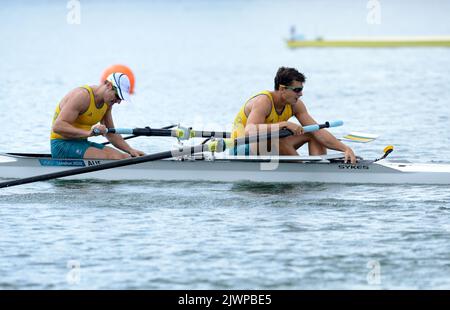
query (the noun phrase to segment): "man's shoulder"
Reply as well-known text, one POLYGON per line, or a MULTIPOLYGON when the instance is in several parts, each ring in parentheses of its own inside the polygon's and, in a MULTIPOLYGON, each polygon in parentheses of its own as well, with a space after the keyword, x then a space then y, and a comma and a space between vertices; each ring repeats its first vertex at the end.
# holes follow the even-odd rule
POLYGON ((88 90, 82 87, 79 87, 75 88, 69 92, 69 95, 72 95, 74 99, 79 99, 81 100, 90 99, 90 94, 88 90))
POLYGON ((253 110, 253 106, 264 109, 269 109, 272 107, 272 103, 271 99, 267 94, 263 93, 259 93, 249 100, 248 103, 250 103, 253 110))
POLYGON ((90 103, 90 95, 89 93, 86 89, 79 87, 78 88, 72 89, 63 99, 61 103, 61 108, 66 108, 80 110, 85 110, 89 107, 90 103))
POLYGON ((67 95, 67 99, 76 103, 82 104, 89 103, 90 101, 90 95, 88 91, 85 88, 79 87, 70 91, 67 95))

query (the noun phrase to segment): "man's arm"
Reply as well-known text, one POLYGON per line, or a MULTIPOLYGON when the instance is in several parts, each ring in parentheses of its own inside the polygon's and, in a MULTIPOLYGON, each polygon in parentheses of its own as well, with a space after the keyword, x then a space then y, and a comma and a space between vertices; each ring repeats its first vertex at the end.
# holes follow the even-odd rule
POLYGON ((66 100, 61 108, 60 112, 55 121, 52 127, 53 132, 70 139, 86 138, 92 135, 92 130, 88 131, 81 129, 77 128, 72 125, 78 117, 81 114, 86 111, 89 105, 90 98, 88 93, 84 92, 82 89, 78 89, 69 94, 68 93, 66 100))
MULTIPOLYGON (((356 163, 356 158, 351 148, 346 145, 333 136, 327 129, 322 129, 311 133, 317 141, 329 149, 340 151, 345 153, 345 160, 350 159, 352 163, 356 163)), ((299 99, 294 106, 294 115, 303 126, 312 125, 317 123, 308 112, 304 103, 299 99)))
MULTIPOLYGON (((116 134, 108 133, 105 135, 109 142, 117 148, 129 154, 134 157, 144 155, 144 153, 140 151, 133 149, 123 138, 120 134, 116 134)), ((101 124, 105 125, 106 128, 115 128, 112 116, 112 109, 113 108, 109 107, 104 116, 101 122, 101 124)))

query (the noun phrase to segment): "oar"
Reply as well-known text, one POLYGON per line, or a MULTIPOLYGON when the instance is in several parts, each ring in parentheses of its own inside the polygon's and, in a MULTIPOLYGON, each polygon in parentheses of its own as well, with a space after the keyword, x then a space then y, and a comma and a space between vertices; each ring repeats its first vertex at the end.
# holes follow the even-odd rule
MULTIPOLYGON (((179 127, 175 129, 169 129, 163 128, 159 129, 155 129, 148 127, 143 128, 108 128, 106 133, 123 134, 130 134, 132 135, 124 138, 125 139, 129 139, 140 136, 160 136, 175 137, 181 140, 187 140, 191 138, 228 138, 232 135, 228 132, 208 131, 197 131, 190 128, 179 127)), ((94 129, 94 133, 99 134, 101 133, 98 129, 94 129)), ((104 145, 110 144, 109 142, 105 142, 104 145)))
MULTIPOLYGON (((172 125, 167 126, 160 128, 163 129, 170 129, 177 126, 178 125, 174 124, 172 125)), ((133 138, 138 137, 138 135, 130 135, 132 136, 123 137, 124 140, 132 139, 133 138)), ((103 145, 107 145, 111 143, 112 142, 107 141, 102 143, 103 145)))
MULTIPOLYGON (((287 129, 281 129, 280 131, 267 133, 263 135, 249 136, 231 140, 227 142, 223 139, 216 140, 206 144, 202 144, 194 146, 185 146, 178 149, 137 157, 119 160, 99 165, 72 169, 68 170, 45 174, 26 178, 10 181, 0 183, 0 188, 8 187, 59 178, 76 175, 132 165, 186 155, 192 155, 197 153, 210 152, 222 152, 236 145, 266 140, 272 138, 283 138, 292 135, 292 132, 287 129)), ((306 126, 304 128, 304 132, 312 132, 324 128, 334 127, 343 125, 343 121, 335 121, 333 122, 327 122, 323 124, 306 126)))
MULTIPOLYGON (((185 140, 196 137, 201 138, 228 138, 232 135, 228 132, 206 131, 197 131, 190 128, 179 127, 170 131, 169 128, 176 126, 172 125, 171 127, 167 127, 159 129, 154 129, 149 127, 141 128, 111 128, 107 129, 107 133, 126 134, 131 134, 131 136, 126 137, 123 139, 128 139, 140 136, 160 136, 175 137, 181 140, 185 140)), ((378 135, 370 134, 366 133, 352 132, 339 139, 346 141, 362 143, 366 143, 371 142, 378 138, 378 135)), ((110 144, 109 142, 105 142, 104 145, 110 144)))

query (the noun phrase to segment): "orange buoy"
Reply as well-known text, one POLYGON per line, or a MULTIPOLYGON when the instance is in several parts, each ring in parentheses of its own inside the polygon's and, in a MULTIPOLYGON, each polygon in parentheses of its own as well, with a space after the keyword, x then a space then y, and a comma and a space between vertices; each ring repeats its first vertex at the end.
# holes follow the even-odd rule
POLYGON ((101 81, 99 82, 103 83, 106 80, 109 75, 115 72, 119 72, 123 73, 127 75, 130 81, 130 93, 133 94, 134 92, 135 79, 134 75, 132 71, 129 67, 120 64, 116 64, 109 67, 104 71, 101 77, 101 81))

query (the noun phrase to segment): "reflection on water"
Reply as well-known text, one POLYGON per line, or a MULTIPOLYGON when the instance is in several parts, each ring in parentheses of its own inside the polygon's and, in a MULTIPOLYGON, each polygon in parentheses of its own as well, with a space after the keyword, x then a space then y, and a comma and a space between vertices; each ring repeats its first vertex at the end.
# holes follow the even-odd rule
POLYGON ((282 183, 276 183, 254 182, 237 182, 232 185, 231 190, 237 192, 249 192, 253 193, 276 194, 282 194, 290 192, 308 192, 321 191, 325 190, 329 185, 322 183, 306 183, 302 184, 282 183))

